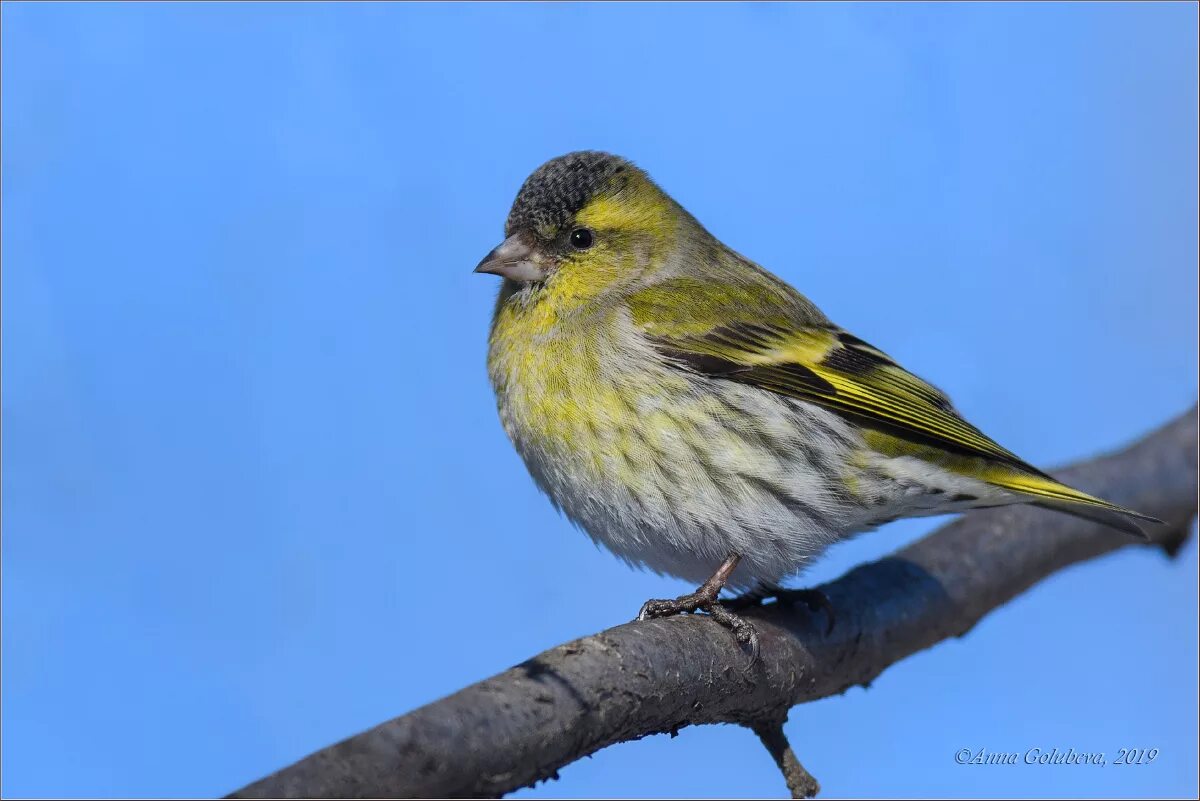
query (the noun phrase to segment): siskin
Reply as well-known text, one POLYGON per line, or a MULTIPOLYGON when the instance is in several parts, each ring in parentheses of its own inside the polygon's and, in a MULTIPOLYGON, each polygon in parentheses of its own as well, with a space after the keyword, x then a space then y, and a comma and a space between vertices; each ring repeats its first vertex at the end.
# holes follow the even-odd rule
POLYGON ((503 277, 490 334, 488 368, 503 426, 538 486, 577 525, 627 563, 703 584, 697 591, 673 600, 647 601, 639 618, 704 610, 732 629, 740 642, 756 644, 754 629, 716 600, 724 585, 775 595, 781 579, 802 569, 835 542, 904 516, 932 515, 1016 503, 1030 503, 1090 519, 1142 536, 1133 519, 1154 520, 1061 484, 997 444, 960 416, 943 393, 898 365, 888 355, 831 323, 815 305, 786 283, 724 245, 637 167, 622 158, 599 152, 576 152, 551 160, 527 177, 507 217, 504 240, 475 269, 503 277))

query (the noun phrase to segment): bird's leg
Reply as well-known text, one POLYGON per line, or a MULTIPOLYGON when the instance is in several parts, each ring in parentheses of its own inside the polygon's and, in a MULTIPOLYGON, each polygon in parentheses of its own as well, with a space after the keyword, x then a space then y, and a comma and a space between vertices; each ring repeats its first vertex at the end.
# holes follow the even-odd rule
POLYGON ((642 606, 637 620, 644 620, 703 610, 705 606, 714 603, 729 577, 740 561, 740 555, 732 552, 721 564, 710 578, 703 583, 696 591, 671 599, 650 599, 642 606))
POLYGON ((718 595, 742 558, 736 553, 730 553, 710 578, 703 583, 696 591, 673 599, 650 599, 641 607, 637 620, 645 620, 699 611, 707 612, 714 620, 730 629, 739 643, 750 646, 753 653, 757 654, 758 646, 757 633, 751 624, 732 612, 718 601, 718 595))

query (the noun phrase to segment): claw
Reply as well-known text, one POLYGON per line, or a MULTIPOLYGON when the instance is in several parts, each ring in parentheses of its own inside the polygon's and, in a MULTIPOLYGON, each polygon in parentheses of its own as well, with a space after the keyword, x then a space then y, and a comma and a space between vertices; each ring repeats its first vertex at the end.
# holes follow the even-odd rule
POLYGON ((702 609, 714 600, 705 593, 695 592, 672 599, 652 599, 645 602, 638 613, 637 620, 641 621, 691 612, 702 609))
POLYGON ((753 666, 758 662, 760 654, 760 646, 758 633, 755 627, 744 620, 737 618, 738 622, 734 624, 731 630, 740 645, 747 646, 750 654, 750 665, 753 666))
POLYGON ((729 610, 727 606, 719 601, 712 601, 701 608, 720 624, 730 629, 736 640, 741 646, 748 646, 751 658, 751 665, 755 664, 759 657, 759 638, 756 628, 743 618, 729 610))
POLYGON ((657 610, 657 602, 654 598, 644 603, 637 617, 637 621, 644 621, 654 619, 661 615, 655 613, 657 610))
POLYGON ((650 599, 643 604, 636 619, 642 621, 684 613, 705 612, 717 622, 730 629, 739 645, 749 646, 752 658, 751 666, 758 660, 759 644, 757 632, 754 627, 717 600, 722 587, 740 558, 735 554, 731 554, 713 576, 694 592, 672 599, 650 599))

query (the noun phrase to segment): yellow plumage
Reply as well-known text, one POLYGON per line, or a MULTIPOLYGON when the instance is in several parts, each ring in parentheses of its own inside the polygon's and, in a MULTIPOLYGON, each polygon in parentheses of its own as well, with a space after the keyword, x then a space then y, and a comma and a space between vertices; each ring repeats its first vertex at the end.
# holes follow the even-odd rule
POLYGON ((503 424, 536 480, 556 504, 594 538, 630 562, 699 581, 720 564, 719 582, 773 584, 809 561, 828 544, 896 517, 1032 501, 1138 533, 1133 519, 1149 519, 1062 484, 1024 462, 963 419, 939 390, 895 364, 886 354, 833 325, 812 303, 782 281, 720 243, 635 166, 604 153, 578 153, 551 161, 530 176, 510 211, 505 240, 477 269, 505 276, 490 335, 489 368, 503 424))

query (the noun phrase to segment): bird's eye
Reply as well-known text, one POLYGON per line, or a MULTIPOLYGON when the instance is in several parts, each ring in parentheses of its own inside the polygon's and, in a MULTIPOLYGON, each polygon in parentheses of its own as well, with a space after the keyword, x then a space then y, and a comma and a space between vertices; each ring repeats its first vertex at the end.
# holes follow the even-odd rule
POLYGON ((579 250, 585 250, 591 247, 593 243, 593 235, 591 231, 585 228, 577 228, 571 232, 569 241, 573 247, 579 250))

